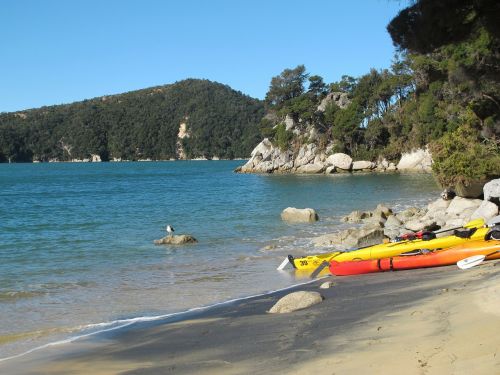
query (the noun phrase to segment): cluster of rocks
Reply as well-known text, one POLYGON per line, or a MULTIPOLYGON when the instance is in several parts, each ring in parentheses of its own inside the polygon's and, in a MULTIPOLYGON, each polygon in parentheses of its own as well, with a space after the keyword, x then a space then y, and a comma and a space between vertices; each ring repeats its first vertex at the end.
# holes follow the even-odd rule
MULTIPOLYGON (((378 205, 374 211, 354 211, 341 219, 342 222, 360 224, 359 228, 350 228, 336 233, 323 235, 313 239, 313 245, 318 246, 326 246, 335 245, 345 248, 368 246, 380 243, 388 238, 392 239, 403 234, 414 233, 420 231, 428 231, 443 230, 459 227, 475 219, 482 219, 486 221, 498 215, 500 203, 500 179, 490 181, 484 187, 484 200, 478 199, 468 199, 457 196, 450 200, 440 198, 430 203, 425 208, 411 207, 397 213, 383 205, 378 205)), ((451 232, 443 232, 439 235, 446 236, 451 232)))
POLYGON ((282 150, 273 144, 269 139, 265 138, 252 152, 250 158, 246 164, 237 168, 235 172, 248 173, 290 173, 305 174, 358 172, 375 171, 383 172, 388 171, 405 170, 431 172, 432 158, 427 149, 420 149, 403 155, 398 165, 381 158, 375 162, 363 160, 355 161, 348 155, 343 153, 331 153, 333 145, 328 146, 325 150, 320 150, 315 143, 304 144, 295 154, 290 150, 282 150))

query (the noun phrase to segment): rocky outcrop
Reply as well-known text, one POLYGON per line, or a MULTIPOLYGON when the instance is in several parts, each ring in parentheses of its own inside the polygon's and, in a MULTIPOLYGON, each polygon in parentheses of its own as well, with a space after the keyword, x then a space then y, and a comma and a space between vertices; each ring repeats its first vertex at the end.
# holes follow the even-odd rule
POLYGON ((281 215, 282 221, 293 222, 301 222, 305 223, 318 221, 319 218, 315 210, 311 208, 300 209, 292 207, 288 207, 282 211, 281 215))
POLYGON ((180 245, 192 243, 197 243, 198 241, 193 237, 189 235, 174 235, 172 236, 167 236, 162 238, 158 240, 154 240, 154 244, 159 245, 171 244, 172 245, 180 245))
POLYGON ((432 167, 432 158, 430 153, 428 149, 418 149, 408 153, 403 153, 401 158, 397 166, 397 170, 406 170, 417 171, 430 172, 432 167))
POLYGON ((269 313, 289 313, 298 310, 304 309, 311 306, 319 303, 323 301, 323 297, 320 293, 311 291, 296 291, 298 292, 293 292, 281 298, 269 311, 269 313))
MULTIPOLYGON (((400 170, 409 171, 430 172, 432 161, 428 150, 419 150, 404 155, 396 168, 395 164, 384 159, 375 162, 363 160, 353 161, 352 157, 343 153, 334 153, 329 155, 334 147, 333 143, 324 149, 319 149, 315 142, 318 135, 316 129, 309 125, 302 135, 312 143, 303 144, 295 153, 290 150, 282 150, 266 138, 252 151, 251 156, 248 162, 234 171, 244 173, 298 173, 315 174, 322 173, 326 174, 348 172, 364 172, 368 171, 385 172, 400 170)), ((297 130, 298 123, 290 116, 286 116, 285 121, 287 128, 297 130)))
POLYGON ((352 102, 349 98, 347 93, 339 92, 331 92, 324 98, 318 106, 317 109, 320 113, 325 111, 328 104, 334 104, 342 109, 345 109, 352 102))

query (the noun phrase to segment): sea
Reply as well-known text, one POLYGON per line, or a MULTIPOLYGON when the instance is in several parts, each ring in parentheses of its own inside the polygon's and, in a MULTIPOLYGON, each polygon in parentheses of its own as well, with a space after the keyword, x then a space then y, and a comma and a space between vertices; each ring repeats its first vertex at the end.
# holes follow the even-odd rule
POLYGON ((311 240, 317 236, 346 228, 339 218, 355 210, 372 210, 381 202, 398 211, 413 206, 421 206, 438 197, 439 188, 430 174, 379 174, 281 175, 237 174, 232 171, 245 161, 167 161, 159 162, 78 163, 0 164, 0 361, 104 331, 116 329, 144 320, 154 320, 235 299, 285 288, 305 281, 291 270, 280 272, 275 269, 289 253, 297 256, 332 250, 313 246, 311 240), (321 220, 311 224, 289 224, 281 220, 280 213, 288 206, 315 209, 321 220), (175 228, 175 234, 190 234, 198 240, 197 244, 178 246, 153 244, 154 240, 167 236, 165 228, 168 223, 175 228))

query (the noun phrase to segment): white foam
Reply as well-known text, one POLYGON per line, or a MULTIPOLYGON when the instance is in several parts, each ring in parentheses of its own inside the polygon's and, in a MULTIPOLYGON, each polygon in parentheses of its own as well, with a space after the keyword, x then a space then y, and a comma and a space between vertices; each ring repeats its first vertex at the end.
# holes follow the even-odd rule
POLYGON ((204 306, 192 308, 185 311, 153 316, 145 316, 126 319, 121 319, 108 322, 89 324, 81 327, 80 331, 97 328, 103 328, 88 333, 82 334, 65 339, 45 344, 31 349, 19 354, 3 358, 0 358, 0 362, 15 359, 32 353, 44 349, 55 346, 66 344, 85 338, 98 334, 108 332, 129 326, 136 323, 149 322, 161 320, 194 312, 199 311, 207 310, 215 307, 259 297, 295 288, 296 287, 309 284, 328 276, 296 284, 282 288, 244 297, 236 298, 204 306))

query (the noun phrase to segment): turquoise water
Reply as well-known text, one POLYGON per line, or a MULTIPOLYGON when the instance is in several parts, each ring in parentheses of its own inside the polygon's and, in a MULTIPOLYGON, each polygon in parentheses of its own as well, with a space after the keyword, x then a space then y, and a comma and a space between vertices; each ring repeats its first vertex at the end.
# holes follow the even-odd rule
POLYGON ((298 255, 320 251, 310 245, 311 237, 340 229, 339 217, 357 209, 373 209, 377 203, 384 202, 397 209, 425 203, 437 196, 438 188, 430 175, 381 174, 314 176, 261 175, 235 174, 233 170, 242 161, 179 161, 175 162, 101 163, 0 164, 0 358, 17 354, 42 344, 101 327, 100 323, 115 324, 117 320, 170 313, 287 286, 297 282, 291 273, 278 273, 274 270, 288 252, 298 255), (280 212, 288 206, 315 208, 320 216, 318 224, 290 225, 281 221, 280 212), (198 244, 179 247, 153 245, 153 240, 164 237, 166 224, 174 225, 177 234, 191 234, 199 240, 198 244))

